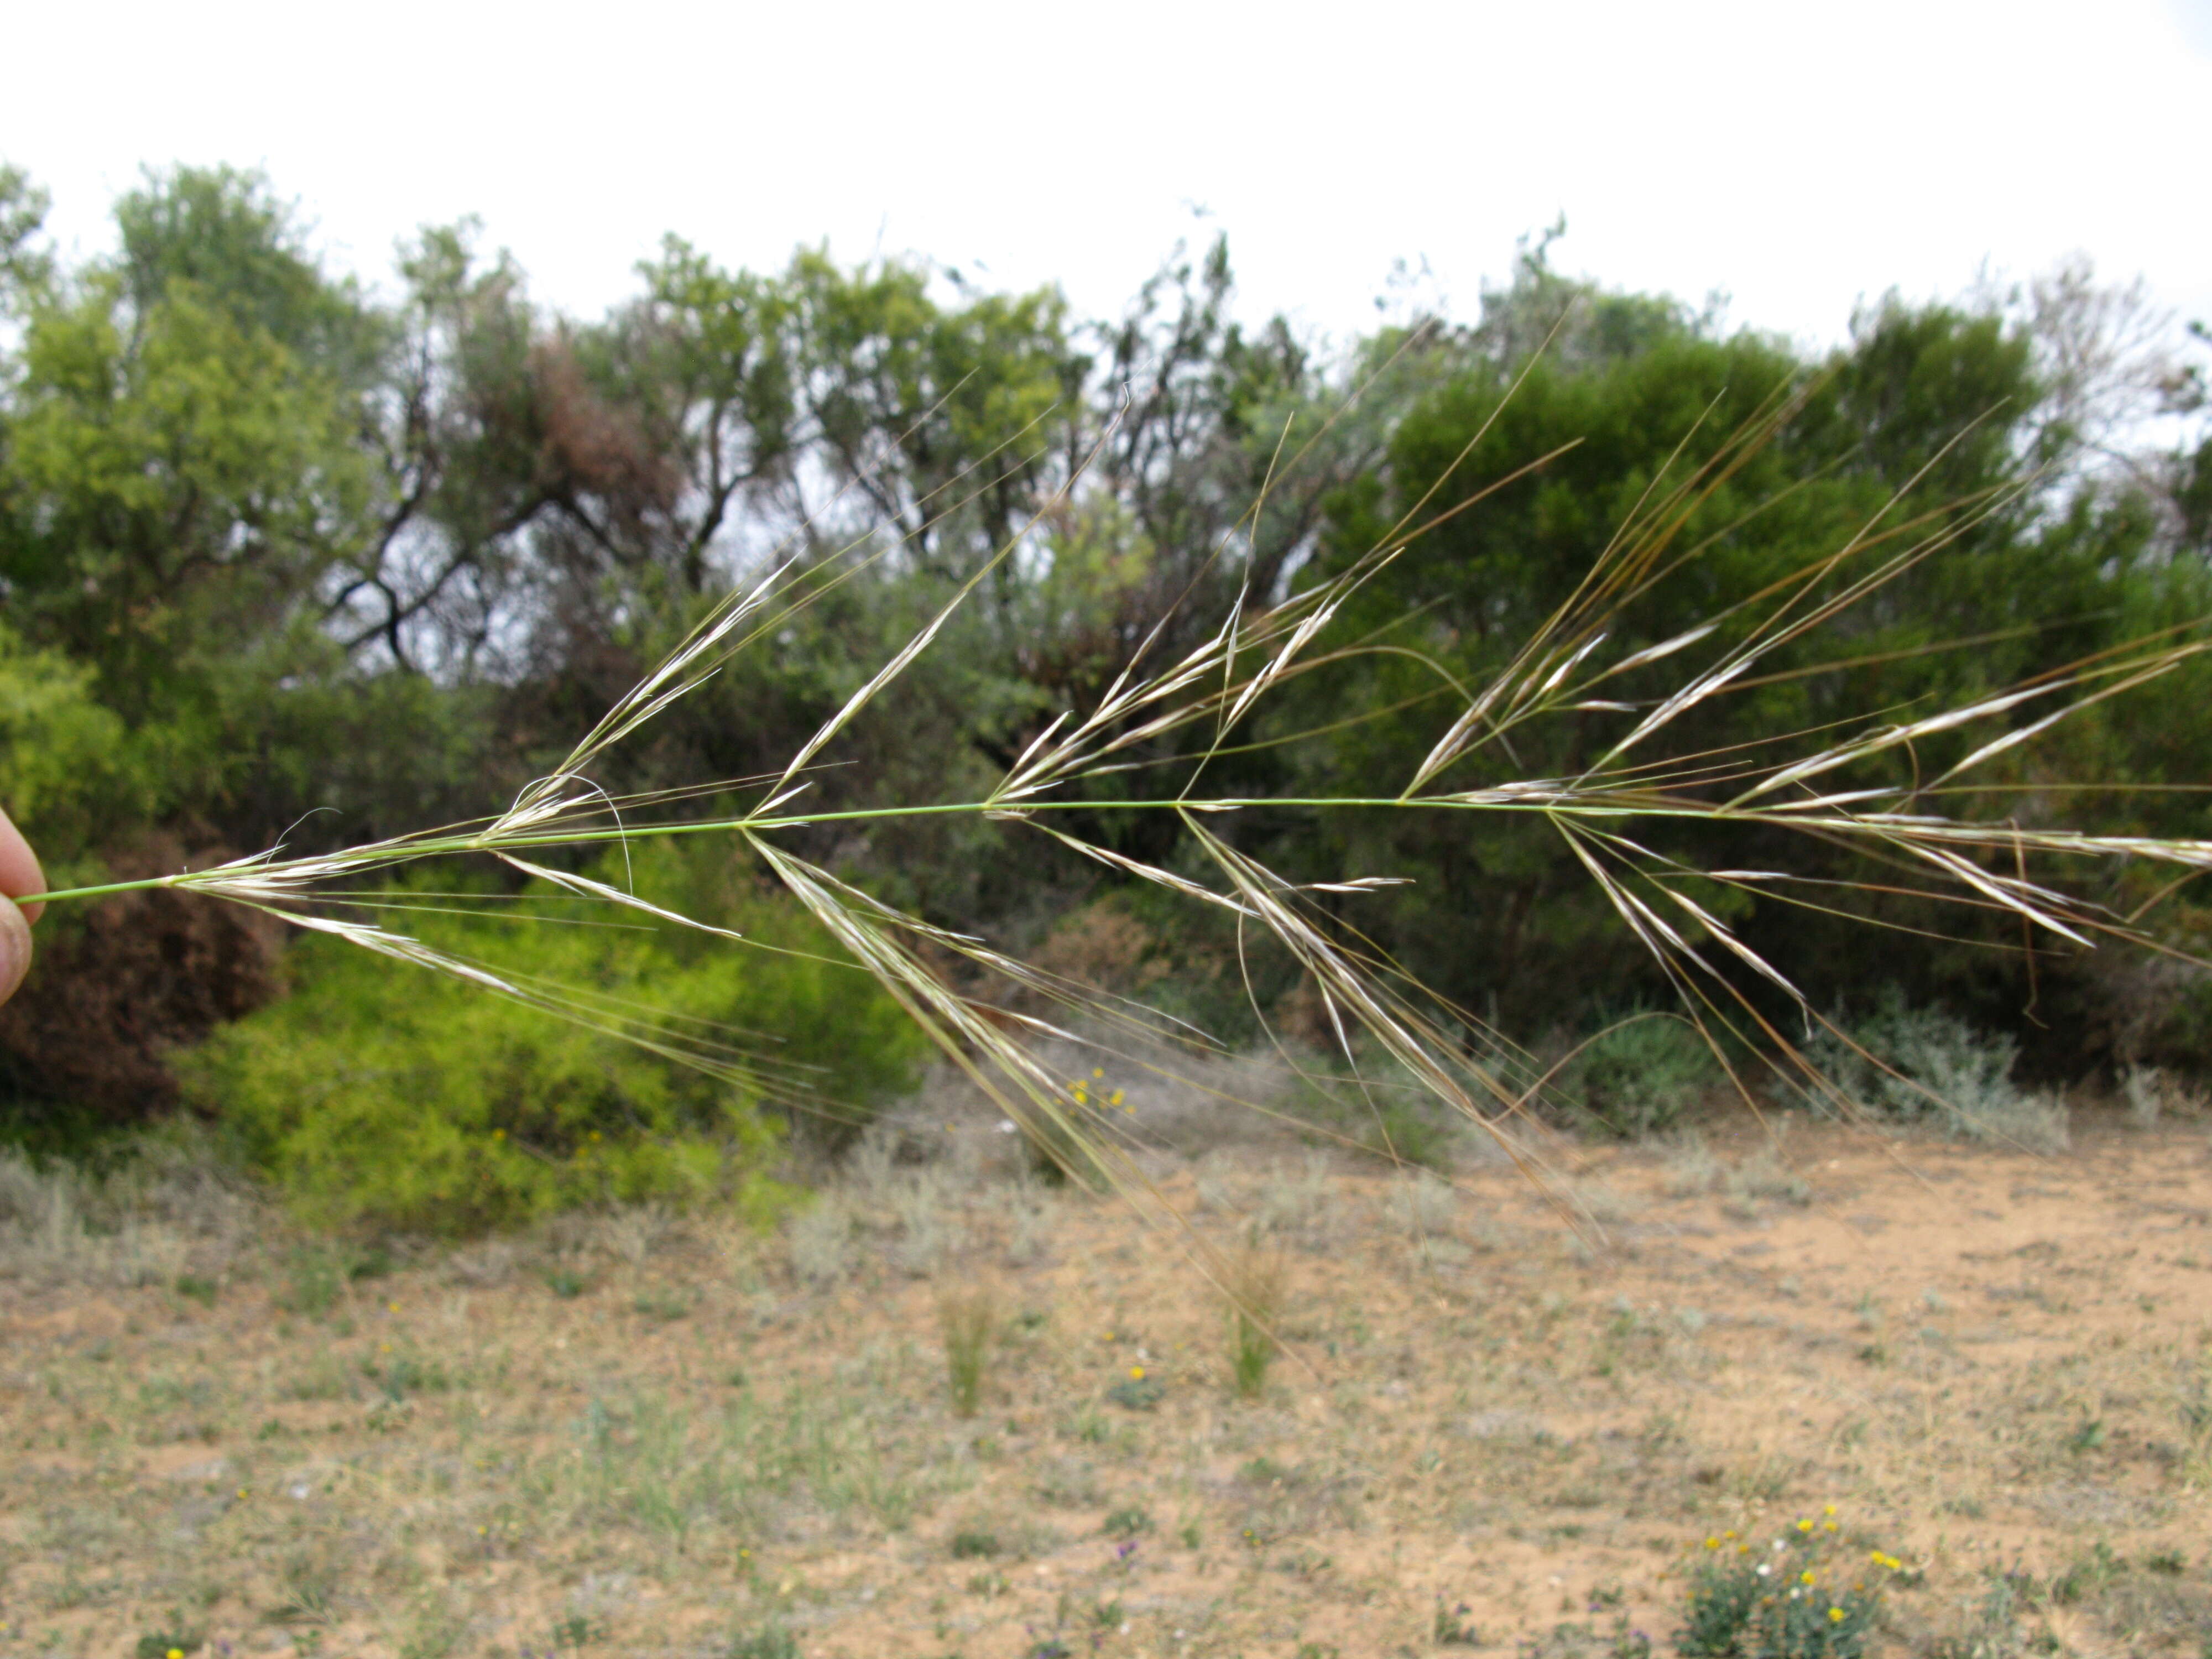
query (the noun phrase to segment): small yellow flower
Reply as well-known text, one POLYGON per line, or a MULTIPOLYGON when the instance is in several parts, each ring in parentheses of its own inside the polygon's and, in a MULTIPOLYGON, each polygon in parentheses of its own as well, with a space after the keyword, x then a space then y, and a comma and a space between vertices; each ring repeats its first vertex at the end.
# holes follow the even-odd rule
POLYGON ((1796 1528, 1802 1534, 1808 1534, 1813 1530, 1814 1523, 1809 1518, 1802 1518, 1796 1523, 1796 1528))
POLYGON ((1808 1570, 1800 1574, 1800 1583, 1808 1587, 1816 1583, 1816 1574, 1811 1571, 1808 1570))
POLYGON ((387 1312, 397 1314, 400 1310, 400 1304, 396 1301, 387 1302, 387 1312))
POLYGON ((1823 1529, 1827 1532, 1835 1533, 1838 1529, 1838 1523, 1832 1521, 1824 1522, 1823 1529))
POLYGON ((1142 1380, 1146 1373, 1143 1365, 1133 1365, 1129 1370, 1129 1375, 1132 1380, 1142 1380))
POLYGON ((1750 1547, 1747 1544, 1738 1544, 1737 1553, 1740 1556, 1750 1553, 1750 1547))
POLYGON ((1722 1537, 1726 1540, 1734 1541, 1738 1535, 1733 1529, 1723 1531, 1722 1537))
POLYGON ((179 1648, 172 1647, 167 1650, 167 1659, 184 1659, 183 1650, 179 1648))
POLYGON ((1118 1089, 1112 1091, 1109 1098, 1110 1105, 1120 1106, 1123 1103, 1125 1097, 1123 1091, 1118 1089))
POLYGON ((1103 1079, 1104 1076, 1103 1068, 1094 1068, 1091 1075, 1093 1079, 1103 1079))
POLYGON ((1841 1623, 1845 1618, 1844 1610, 1839 1607, 1832 1606, 1828 1611, 1828 1617, 1832 1623, 1841 1623))
POLYGON ((488 1536, 489 1528, 481 1524, 477 1529, 477 1533, 479 1537, 488 1536))
POLYGON ((1720 1539, 1710 1536, 1706 1539, 1705 1547, 1708 1550, 1717 1550, 1720 1547, 1720 1539))
POLYGON ((1823 1513, 1825 1516, 1833 1517, 1838 1512, 1837 1506, 1833 1504, 1824 1505, 1823 1513))

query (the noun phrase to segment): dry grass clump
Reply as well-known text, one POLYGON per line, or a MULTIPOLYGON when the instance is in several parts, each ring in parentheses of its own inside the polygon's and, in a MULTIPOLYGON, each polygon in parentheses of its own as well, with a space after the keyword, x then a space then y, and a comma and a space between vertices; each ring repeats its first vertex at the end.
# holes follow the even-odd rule
POLYGON ((215 1283, 245 1248, 258 1211, 251 1194, 204 1148, 183 1138, 143 1139, 104 1173, 72 1162, 36 1162, 15 1148, 0 1148, 0 1274, 42 1285, 110 1288, 215 1283))

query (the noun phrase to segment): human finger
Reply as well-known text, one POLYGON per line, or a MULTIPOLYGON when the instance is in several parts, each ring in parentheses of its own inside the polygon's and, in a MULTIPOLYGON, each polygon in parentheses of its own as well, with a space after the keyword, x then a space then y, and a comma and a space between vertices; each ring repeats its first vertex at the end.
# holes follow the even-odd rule
MULTIPOLYGON (((0 893, 11 899, 45 891, 46 884, 38 860, 27 841, 4 813, 0 810, 0 893)), ((17 906, 10 903, 9 909, 20 912, 27 923, 36 921, 44 905, 17 906)))

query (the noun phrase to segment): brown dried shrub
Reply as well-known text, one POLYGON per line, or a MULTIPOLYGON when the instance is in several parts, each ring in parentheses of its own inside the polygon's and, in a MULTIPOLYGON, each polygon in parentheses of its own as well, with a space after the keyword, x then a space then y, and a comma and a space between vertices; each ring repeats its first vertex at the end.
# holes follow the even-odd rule
MULTIPOLYGON (((270 917, 188 894, 152 891, 119 896, 100 904, 59 907, 40 921, 32 973, 16 996, 0 1010, 0 1088, 15 1095, 60 1102, 117 1124, 143 1120, 173 1108, 179 1095, 167 1055, 268 1001, 279 988, 276 969, 283 927, 270 917)), ((232 855, 215 849, 188 856, 175 841, 155 836, 106 860, 111 879, 129 880, 181 868, 204 868, 232 855)))

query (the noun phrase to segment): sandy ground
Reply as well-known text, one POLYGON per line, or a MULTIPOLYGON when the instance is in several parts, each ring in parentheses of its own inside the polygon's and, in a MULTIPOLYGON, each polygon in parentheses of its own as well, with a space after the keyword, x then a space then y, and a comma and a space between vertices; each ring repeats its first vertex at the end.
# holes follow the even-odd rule
POLYGON ((1724 1532, 1756 1544, 1832 1506, 1843 1559, 1896 1554, 1878 1649, 1942 1655, 2212 1651, 2212 1159, 2203 1124, 2077 1128, 2075 1151, 2048 1158, 1802 1127, 1776 1146, 1745 1121, 1697 1150, 1577 1150, 1566 1188, 1579 1227, 1508 1168, 1413 1179, 1290 1149, 1224 1152, 1161 1177, 1194 1236, 1276 1255, 1285 1287, 1273 1322, 1286 1345, 1255 1400, 1233 1390, 1224 1310, 1176 1228, 1143 1224, 1117 1201, 894 1170, 848 1196, 832 1248, 637 1215, 524 1244, 332 1264, 272 1232, 191 1277, 128 1289, 72 1281, 56 1262, 0 1281, 0 1655, 167 1653, 852 1656, 1419 1656, 1476 1648, 1633 1659, 1640 1632, 1664 1651, 1680 1625, 1686 1563, 1724 1532), (953 1412, 939 1329, 945 1299, 975 1291, 994 1317, 976 1415, 953 1412))

